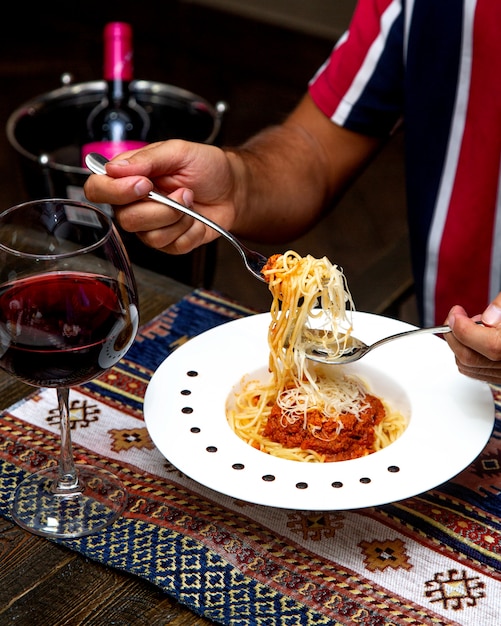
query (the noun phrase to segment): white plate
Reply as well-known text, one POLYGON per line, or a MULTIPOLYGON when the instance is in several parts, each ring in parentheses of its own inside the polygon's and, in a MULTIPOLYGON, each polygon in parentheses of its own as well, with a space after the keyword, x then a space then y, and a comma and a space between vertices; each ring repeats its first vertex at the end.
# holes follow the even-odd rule
MULTIPOLYGON (((167 460, 188 476, 206 486, 229 496, 262 505, 303 510, 329 510, 352 509, 378 505, 409 497, 433 488, 455 476, 474 460, 487 443, 494 424, 494 405, 489 386, 459 374, 452 353, 443 339, 429 334, 402 339, 376 349, 360 361, 349 366, 353 372, 364 378, 373 392, 410 418, 408 427, 399 439, 383 450, 359 459, 330 463, 306 463, 276 458, 252 448, 235 434, 226 420, 225 407, 228 399, 246 374, 266 376, 269 352, 267 338, 270 315, 266 313, 231 321, 195 337, 172 353, 159 367, 151 379, 145 395, 144 414, 147 428, 153 441, 167 460)), ((407 323, 357 311, 354 315, 354 334, 369 344, 385 336, 413 328, 407 323)))

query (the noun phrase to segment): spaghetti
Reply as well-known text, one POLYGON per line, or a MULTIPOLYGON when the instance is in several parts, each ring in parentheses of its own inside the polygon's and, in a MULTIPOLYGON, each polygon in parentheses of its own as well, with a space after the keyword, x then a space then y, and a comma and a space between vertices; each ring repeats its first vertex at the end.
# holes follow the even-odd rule
POLYGON ((375 452, 395 440, 407 426, 403 416, 390 410, 380 399, 371 394, 359 378, 348 374, 341 365, 327 366, 307 360, 304 353, 305 330, 321 323, 321 335, 332 350, 335 344, 340 351, 352 330, 351 314, 354 306, 342 271, 326 258, 316 259, 311 256, 302 257, 292 250, 284 254, 271 256, 263 271, 273 297, 271 308, 271 321, 268 332, 270 377, 266 381, 244 380, 227 409, 229 423, 236 433, 249 444, 266 453, 292 460, 315 462, 347 460, 375 452))

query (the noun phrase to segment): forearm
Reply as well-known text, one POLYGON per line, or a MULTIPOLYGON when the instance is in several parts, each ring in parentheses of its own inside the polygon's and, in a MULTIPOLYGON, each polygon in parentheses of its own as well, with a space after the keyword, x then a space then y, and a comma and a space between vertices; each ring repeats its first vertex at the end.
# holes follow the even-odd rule
POLYGON ((256 135, 238 149, 227 152, 235 175, 235 192, 236 220, 232 228, 235 233, 245 238, 274 242, 290 240, 303 233, 315 223, 321 214, 344 189, 374 153, 380 144, 379 140, 361 136, 336 126, 317 109, 307 96, 282 125, 269 128, 256 135))
POLYGON ((236 151, 229 155, 232 160, 232 166, 238 170, 236 178, 238 182, 235 191, 236 221, 232 230, 237 234, 246 238, 272 242, 286 241, 292 239, 309 228, 323 208, 326 200, 326 193, 319 171, 315 172, 305 161, 303 142, 300 137, 281 126, 267 129, 236 151))

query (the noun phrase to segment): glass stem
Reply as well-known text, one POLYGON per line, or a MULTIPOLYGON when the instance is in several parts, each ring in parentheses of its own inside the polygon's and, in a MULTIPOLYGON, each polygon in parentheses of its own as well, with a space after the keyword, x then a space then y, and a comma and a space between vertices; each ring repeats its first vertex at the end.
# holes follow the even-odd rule
POLYGON ((58 493, 69 493, 79 491, 78 486, 78 476, 74 460, 71 437, 71 427, 69 401, 69 388, 65 387, 57 388, 57 394, 60 418, 60 431, 61 443, 59 463, 58 480, 55 490, 58 493))

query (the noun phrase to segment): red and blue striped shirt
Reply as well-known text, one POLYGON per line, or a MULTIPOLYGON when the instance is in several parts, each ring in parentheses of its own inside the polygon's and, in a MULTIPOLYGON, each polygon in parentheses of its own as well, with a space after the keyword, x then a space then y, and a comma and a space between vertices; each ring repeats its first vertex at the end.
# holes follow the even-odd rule
POLYGON ((402 124, 405 134, 406 182, 412 258, 421 317, 423 324, 442 323, 453 304, 462 304, 470 315, 480 313, 501 288, 501 204, 500 181, 501 147, 501 3, 496 0, 359 0, 349 28, 336 44, 330 57, 309 83, 310 93, 317 105, 333 122, 352 130, 374 136, 388 136, 397 125, 402 124))

